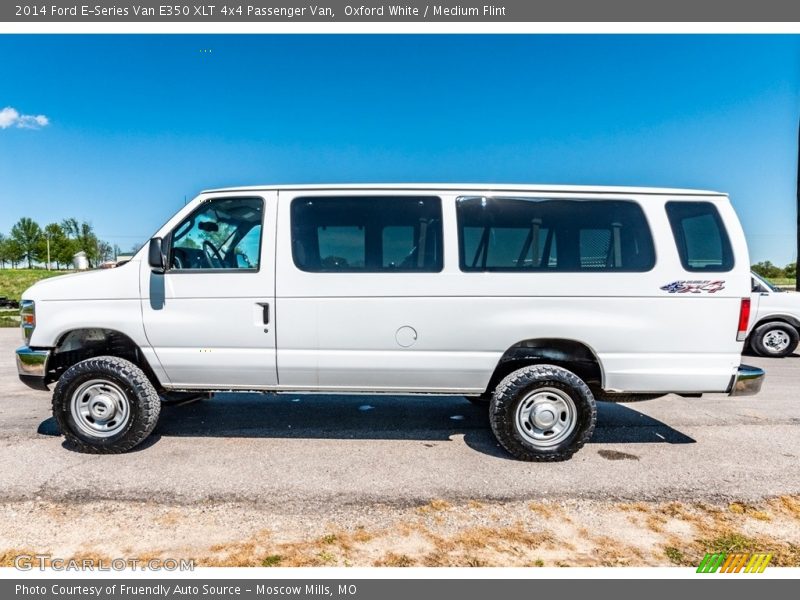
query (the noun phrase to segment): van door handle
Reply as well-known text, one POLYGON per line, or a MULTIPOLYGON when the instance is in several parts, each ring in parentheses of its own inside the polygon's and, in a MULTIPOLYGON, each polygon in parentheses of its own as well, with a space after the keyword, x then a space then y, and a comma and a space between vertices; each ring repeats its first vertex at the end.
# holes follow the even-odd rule
POLYGON ((270 314, 269 307, 269 303, 257 303, 262 307, 263 311, 263 321, 264 325, 269 324, 270 314))

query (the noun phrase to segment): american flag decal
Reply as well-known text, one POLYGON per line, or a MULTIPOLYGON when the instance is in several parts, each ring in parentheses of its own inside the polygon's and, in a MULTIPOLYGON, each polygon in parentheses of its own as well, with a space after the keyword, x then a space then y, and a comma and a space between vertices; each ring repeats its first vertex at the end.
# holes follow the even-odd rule
POLYGON ((672 294, 681 294, 690 293, 694 294, 707 293, 712 294, 724 289, 725 280, 679 280, 668 284, 659 288, 662 290, 672 294))

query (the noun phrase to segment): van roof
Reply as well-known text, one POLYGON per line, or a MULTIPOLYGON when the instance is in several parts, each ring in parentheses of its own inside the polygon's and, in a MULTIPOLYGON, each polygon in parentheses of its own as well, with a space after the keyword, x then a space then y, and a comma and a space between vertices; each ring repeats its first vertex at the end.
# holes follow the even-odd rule
POLYGON ((493 193, 504 192, 594 193, 617 194, 662 195, 725 196, 722 192, 706 190, 671 188, 608 186, 581 186, 569 185, 470 183, 455 184, 451 183, 405 184, 400 183, 352 184, 305 184, 228 187, 204 190, 203 193, 270 190, 311 190, 315 191, 332 190, 438 190, 446 191, 463 190, 485 191, 493 193))

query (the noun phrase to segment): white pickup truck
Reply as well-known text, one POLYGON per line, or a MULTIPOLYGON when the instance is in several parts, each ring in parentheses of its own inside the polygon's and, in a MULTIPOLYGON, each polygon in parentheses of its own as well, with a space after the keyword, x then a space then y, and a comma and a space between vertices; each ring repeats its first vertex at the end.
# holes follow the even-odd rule
POLYGON ((785 291, 752 272, 753 307, 752 305, 751 331, 748 337, 748 346, 757 354, 767 357, 786 357, 794 352, 800 339, 800 294, 785 291))
POLYGON ((24 346, 16 351, 20 379, 43 391, 54 383, 53 412, 65 437, 81 451, 107 453, 126 451, 141 443, 156 426, 162 400, 175 394, 238 390, 457 395, 489 402, 489 423, 502 446, 520 460, 566 460, 589 440, 596 423, 596 401, 670 392, 695 397, 708 392, 742 395, 758 393, 765 373, 739 363, 749 321, 751 287, 748 251, 740 224, 726 194, 697 190, 467 184, 463 185, 362 185, 250 187, 204 191, 166 223, 131 261, 117 268, 47 279, 25 291, 21 307, 24 346))

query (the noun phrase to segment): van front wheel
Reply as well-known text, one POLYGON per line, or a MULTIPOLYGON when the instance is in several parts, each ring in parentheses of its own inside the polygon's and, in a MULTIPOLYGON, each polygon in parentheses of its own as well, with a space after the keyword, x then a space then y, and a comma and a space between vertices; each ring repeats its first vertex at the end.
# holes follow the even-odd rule
POLYGON ((490 419, 492 430, 502 446, 516 458, 528 461, 558 461, 567 460, 589 440, 595 427, 597 410, 594 397, 585 382, 573 373, 563 368, 551 365, 536 365, 517 370, 506 377, 497 387, 490 404, 490 419))
POLYGON ((60 378, 53 394, 53 414, 65 438, 81 452, 106 454, 126 452, 141 443, 153 430, 159 417, 161 402, 157 392, 143 371, 137 366, 129 361, 114 356, 101 356, 82 361, 69 368, 60 378))

